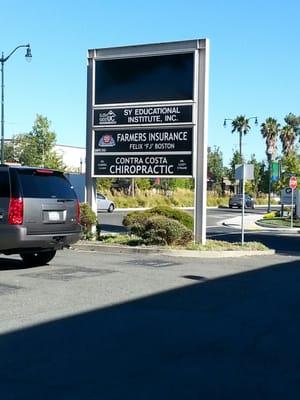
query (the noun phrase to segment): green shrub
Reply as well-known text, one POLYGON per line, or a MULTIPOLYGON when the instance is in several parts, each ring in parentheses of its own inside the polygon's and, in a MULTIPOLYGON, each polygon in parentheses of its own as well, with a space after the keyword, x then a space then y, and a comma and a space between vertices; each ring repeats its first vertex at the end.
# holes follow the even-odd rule
POLYGON ((275 211, 271 212, 270 212, 266 214, 264 214, 263 219, 273 219, 278 216, 277 212, 275 211))
POLYGON ((193 217, 188 213, 184 211, 176 209, 166 206, 158 206, 148 210, 140 212, 141 211, 135 211, 128 214, 124 217, 123 221, 123 225, 129 227, 134 224, 136 225, 139 224, 143 225, 148 217, 158 215, 166 217, 177 221, 184 225, 187 228, 191 230, 193 229, 193 217))
POLYGON ((145 219, 143 224, 139 223, 132 225, 131 232, 142 238, 145 244, 150 245, 185 245, 191 241, 193 237, 192 231, 187 228, 179 222, 173 219, 160 215, 155 215, 149 217, 145 219))
POLYGON ((81 203, 80 206, 80 224, 82 225, 82 229, 83 239, 87 239, 89 240, 93 238, 92 227, 94 225, 97 223, 97 216, 92 210, 88 203, 81 203))
POLYGON ((149 213, 150 210, 147 210, 143 211, 133 211, 129 213, 124 217, 122 222, 125 227, 131 228, 131 226, 136 225, 143 225, 148 217, 152 214, 149 213))
POLYGON ((187 228, 191 230, 193 229, 193 217, 188 213, 184 211, 170 207, 164 206, 159 206, 153 208, 149 210, 152 215, 159 215, 164 216, 168 218, 173 219, 179 222, 185 226, 187 228))

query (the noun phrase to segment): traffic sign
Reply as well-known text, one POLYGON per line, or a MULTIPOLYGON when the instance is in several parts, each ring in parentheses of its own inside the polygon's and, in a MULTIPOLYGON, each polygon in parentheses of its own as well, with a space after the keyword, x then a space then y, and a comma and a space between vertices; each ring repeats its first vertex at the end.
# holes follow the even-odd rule
POLYGON ((297 188, 297 177, 295 176, 291 176, 289 180, 289 187, 294 190, 295 189, 297 188))

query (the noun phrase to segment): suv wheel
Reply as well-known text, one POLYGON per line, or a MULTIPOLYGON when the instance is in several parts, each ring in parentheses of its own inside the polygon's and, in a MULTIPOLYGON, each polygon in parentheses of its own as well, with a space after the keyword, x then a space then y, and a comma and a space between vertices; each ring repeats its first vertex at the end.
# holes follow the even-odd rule
POLYGON ((53 259, 56 253, 56 250, 49 250, 47 251, 36 252, 30 253, 20 253, 20 255, 23 260, 25 265, 28 266, 41 266, 46 264, 53 259))

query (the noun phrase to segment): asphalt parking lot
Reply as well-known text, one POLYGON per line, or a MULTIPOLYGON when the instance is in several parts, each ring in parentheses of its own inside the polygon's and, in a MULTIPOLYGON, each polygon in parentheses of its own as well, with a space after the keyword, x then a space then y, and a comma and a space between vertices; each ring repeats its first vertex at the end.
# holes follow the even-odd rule
POLYGON ((150 255, 128 254, 102 254, 64 250, 46 267, 22 269, 22 263, 15 257, 0 257, 0 333, 0 387, 4 399, 44 398, 49 399, 143 399, 164 398, 187 399, 280 398, 297 399, 300 392, 298 339, 300 324, 299 308, 300 300, 300 258, 295 256, 268 256, 227 259, 189 259, 150 255))

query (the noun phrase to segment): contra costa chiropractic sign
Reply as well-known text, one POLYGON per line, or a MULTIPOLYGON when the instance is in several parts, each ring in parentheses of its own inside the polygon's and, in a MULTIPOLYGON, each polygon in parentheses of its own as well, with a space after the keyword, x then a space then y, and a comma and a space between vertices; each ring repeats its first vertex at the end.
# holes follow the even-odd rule
POLYGON ((95 167, 99 175, 106 176, 114 175, 121 176, 153 176, 192 175, 192 163, 191 154, 183 154, 177 155, 171 153, 164 155, 147 155, 143 154, 129 155, 95 155, 95 167))

